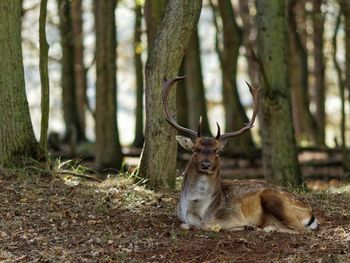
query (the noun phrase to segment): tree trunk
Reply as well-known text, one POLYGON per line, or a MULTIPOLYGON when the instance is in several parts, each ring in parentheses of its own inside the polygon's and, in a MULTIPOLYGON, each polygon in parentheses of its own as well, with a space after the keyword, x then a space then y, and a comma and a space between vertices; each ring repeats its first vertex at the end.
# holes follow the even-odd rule
POLYGON ((35 138, 30 117, 28 103, 26 98, 21 40, 21 1, 17 0, 2 0, 0 3, 0 70, 0 113, 0 165, 5 167, 12 166, 21 165, 24 158, 37 158, 39 150, 38 144, 35 138))
MULTIPOLYGON (((303 87, 301 86, 303 77, 302 59, 300 53, 301 53, 297 45, 296 32, 292 32, 296 29, 296 21, 295 14, 298 14, 304 18, 306 17, 304 3, 300 1, 296 2, 294 0, 290 0, 288 6, 288 19, 291 20, 288 27, 289 47, 288 51, 289 75, 292 97, 292 104, 293 122, 295 130, 295 134, 296 138, 298 144, 306 140, 310 140, 310 136, 307 132, 304 123, 303 119, 304 119, 303 115, 304 111, 302 107, 302 97, 303 87), (297 9, 294 13, 293 8, 297 9)), ((306 23, 305 19, 299 19, 298 27, 299 31, 305 31, 306 23)), ((299 45, 303 45, 306 44, 302 42, 300 36, 299 41, 300 41, 299 45)), ((306 55, 305 53, 302 54, 306 55)))
POLYGON ((288 76, 287 52, 286 48, 287 44, 285 8, 284 1, 280 1, 258 0, 257 5, 258 54, 262 67, 264 77, 262 79, 261 122, 262 127, 263 165, 266 180, 273 183, 286 186, 295 186, 300 185, 302 181, 300 168, 298 163, 296 146, 292 122, 291 99, 288 76))
POLYGON ((254 61, 254 55, 253 53, 256 49, 256 40, 254 23, 252 20, 255 18, 250 14, 249 7, 249 0, 239 0, 240 15, 242 22, 242 42, 245 49, 245 53, 248 65, 248 73, 253 86, 258 86, 259 84, 258 70, 258 66, 256 61, 254 61))
MULTIPOLYGON (((218 5, 222 19, 223 29, 223 49, 220 62, 221 61, 223 93, 223 99, 225 111, 225 119, 226 123, 225 128, 226 132, 229 131, 239 130, 243 125, 249 121, 240 100, 236 81, 238 56, 239 56, 239 50, 241 43, 241 31, 236 23, 231 0, 218 0, 218 5)), ((250 131, 248 131, 240 136, 229 140, 225 149, 228 154, 242 153, 244 156, 250 157, 254 149, 254 145, 250 131)))
POLYGON ((140 148, 142 147, 144 141, 143 120, 143 94, 144 94, 143 90, 144 86, 143 79, 143 66, 141 57, 142 51, 141 45, 142 27, 142 6, 139 0, 135 0, 135 14, 134 37, 134 62, 135 68, 136 90, 136 109, 135 132, 135 136, 133 146, 140 148))
MULTIPOLYGON (((350 93, 350 3, 346 0, 339 0, 340 5, 342 13, 344 18, 345 38, 345 70, 344 87, 348 92, 349 95, 350 93)), ((349 151, 345 149, 344 151, 343 158, 343 163, 344 171, 349 172, 350 170, 350 155, 349 151)), ((346 135, 344 135, 344 143, 346 140, 346 135)), ((345 130, 346 125, 344 122, 344 128, 345 130)))
MULTIPOLYGON (((162 83, 165 77, 170 78, 177 74, 186 48, 198 21, 203 1, 173 0, 169 2, 166 10, 166 14, 160 25, 150 50, 146 65, 146 119, 145 142, 140 162, 139 172, 141 176, 148 179, 149 186, 157 190, 166 189, 173 189, 175 185, 176 172, 176 142, 174 137, 176 132, 165 120, 161 98, 162 83)), ((175 104, 175 94, 172 94, 169 99, 170 108, 174 110, 175 104)))
POLYGON ((288 16, 290 35, 290 46, 291 54, 288 56, 291 58, 289 62, 291 63, 289 73, 292 74, 296 74, 290 76, 291 84, 292 84, 293 98, 295 102, 294 106, 299 105, 294 109, 299 109, 301 110, 294 115, 302 120, 302 124, 307 133, 307 135, 312 142, 313 143, 318 144, 320 143, 319 138, 317 122, 316 121, 310 110, 309 86, 308 77, 308 57, 306 48, 303 43, 299 32, 298 31, 296 19, 295 17, 296 15, 297 0, 290 0, 288 10, 288 16))
POLYGON ((335 26, 334 33, 332 40, 333 50, 333 60, 338 79, 338 83, 341 105, 341 114, 340 129, 341 145, 343 161, 343 168, 346 172, 350 171, 350 167, 346 147, 347 144, 346 139, 346 123, 345 102, 346 104, 345 97, 345 80, 343 75, 343 71, 337 59, 337 39, 342 17, 341 12, 342 11, 339 11, 336 22, 335 26))
POLYGON ((47 6, 47 0, 42 0, 40 3, 39 28, 39 33, 40 55, 39 62, 41 85, 41 120, 40 145, 46 160, 47 155, 48 145, 48 133, 49 115, 50 89, 49 84, 48 61, 48 56, 49 48, 46 37, 46 28, 47 6))
POLYGON ((322 0, 313 0, 313 29, 314 63, 314 67, 313 72, 315 80, 314 89, 315 98, 316 106, 316 111, 315 115, 317 123, 318 131, 318 144, 325 145, 325 128, 326 124, 325 101, 326 90, 325 87, 325 60, 323 52, 324 44, 323 38, 324 26, 324 17, 321 8, 322 0))
POLYGON ((85 139, 84 132, 80 124, 79 119, 78 111, 76 101, 76 86, 74 70, 74 47, 72 23, 71 14, 71 2, 68 0, 58 0, 58 5, 60 21, 61 44, 62 48, 62 92, 63 108, 64 118, 66 129, 64 141, 67 142, 72 142, 81 141, 85 139))
POLYGON ((96 28, 96 124, 95 128, 96 140, 96 163, 99 168, 113 168, 120 169, 122 164, 122 156, 117 125, 117 103, 116 59, 116 29, 115 16, 116 0, 94 0, 95 30, 96 28))
POLYGON ((205 95, 205 91, 203 82, 201 61, 200 54, 200 47, 198 33, 197 28, 193 34, 190 41, 189 45, 184 58, 185 64, 185 74, 187 77, 185 82, 186 84, 186 92, 188 103, 188 114, 189 128, 197 130, 199 121, 199 117, 202 116, 202 129, 203 135, 211 136, 207 114, 206 100, 205 95))
POLYGON ((83 27, 82 12, 82 0, 71 0, 71 9, 72 25, 73 33, 74 55, 74 72, 76 88, 76 100, 79 124, 84 134, 82 139, 85 139, 85 116, 87 101, 87 86, 86 71, 84 61, 83 27))

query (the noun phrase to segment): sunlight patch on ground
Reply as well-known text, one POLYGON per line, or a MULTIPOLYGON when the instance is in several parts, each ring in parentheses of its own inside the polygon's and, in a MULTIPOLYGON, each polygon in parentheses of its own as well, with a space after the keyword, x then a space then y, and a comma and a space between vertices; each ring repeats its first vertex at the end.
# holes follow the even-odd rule
POLYGON ((348 185, 344 185, 340 187, 337 187, 339 188, 333 187, 329 188, 330 193, 337 194, 350 194, 350 184, 346 184, 348 185))
POLYGON ((163 194, 157 193, 151 190, 146 189, 142 181, 138 184, 134 177, 129 175, 125 175, 121 175, 115 176, 109 178, 100 184, 95 190, 96 193, 108 196, 112 199, 112 203, 117 207, 121 207, 129 209, 138 209, 149 206, 159 207, 160 206, 159 202, 171 202, 173 198, 166 198, 163 194))

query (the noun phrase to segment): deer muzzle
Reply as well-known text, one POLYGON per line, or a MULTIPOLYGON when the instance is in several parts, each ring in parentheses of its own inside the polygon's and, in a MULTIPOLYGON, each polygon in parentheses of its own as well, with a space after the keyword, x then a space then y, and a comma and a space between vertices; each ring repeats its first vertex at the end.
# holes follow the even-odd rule
POLYGON ((201 161, 200 165, 202 170, 206 171, 210 169, 211 169, 212 165, 211 161, 207 159, 205 159, 201 161))

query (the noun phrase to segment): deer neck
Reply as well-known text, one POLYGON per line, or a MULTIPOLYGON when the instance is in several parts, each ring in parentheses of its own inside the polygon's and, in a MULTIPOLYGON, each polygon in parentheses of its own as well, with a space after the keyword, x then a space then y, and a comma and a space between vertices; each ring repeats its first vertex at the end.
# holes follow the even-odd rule
POLYGON ((188 225, 191 225, 200 228, 203 220, 207 220, 213 217, 216 211, 221 207, 223 200, 223 194, 219 174, 219 166, 210 174, 199 173, 192 157, 184 173, 184 180, 181 192, 180 199, 177 210, 177 214, 180 220, 188 225))
POLYGON ((220 175, 220 165, 218 164, 212 172, 208 173, 201 172, 197 170, 196 164, 193 160, 192 157, 185 172, 183 192, 184 191, 193 196, 193 198, 204 199, 208 199, 219 196, 221 197, 222 193, 220 175))

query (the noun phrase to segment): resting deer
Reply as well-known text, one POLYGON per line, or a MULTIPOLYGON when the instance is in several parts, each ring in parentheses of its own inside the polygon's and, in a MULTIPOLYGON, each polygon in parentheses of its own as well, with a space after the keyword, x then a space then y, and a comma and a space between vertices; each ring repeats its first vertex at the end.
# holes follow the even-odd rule
POLYGON ((257 114, 259 99, 260 88, 252 87, 247 83, 253 98, 253 112, 250 122, 237 131, 221 134, 219 125, 217 123, 217 134, 214 138, 201 136, 201 117, 199 123, 198 132, 181 126, 176 122, 173 115, 168 112, 168 96, 174 83, 185 77, 176 77, 176 78, 164 81, 163 92, 162 96, 164 109, 167 121, 177 130, 182 133, 187 134, 190 138, 182 136, 175 136, 180 145, 193 153, 184 174, 184 179, 179 203, 177 209, 177 216, 182 221, 181 228, 186 229, 192 228, 217 231, 221 229, 232 230, 241 229, 247 226, 289 232, 301 232, 307 229, 316 229, 318 224, 310 208, 297 196, 282 188, 257 180, 221 180, 220 175, 220 159, 219 154, 223 149, 227 140, 232 137, 237 136, 252 128, 257 114))

